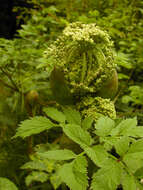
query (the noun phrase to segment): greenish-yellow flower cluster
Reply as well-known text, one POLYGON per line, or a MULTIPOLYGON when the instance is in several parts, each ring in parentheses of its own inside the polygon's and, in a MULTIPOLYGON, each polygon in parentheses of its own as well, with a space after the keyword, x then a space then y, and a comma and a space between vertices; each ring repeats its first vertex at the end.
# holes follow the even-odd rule
MULTIPOLYGON (((64 77, 62 76, 63 79, 61 84, 63 88, 63 84, 65 80, 67 89, 69 89, 69 94, 76 100, 77 100, 75 104, 77 108, 81 112, 83 116, 92 116, 96 120, 102 115, 111 117, 113 120, 116 116, 116 112, 113 103, 108 99, 104 99, 100 97, 95 97, 102 88, 112 76, 112 75, 115 70, 115 66, 113 58, 113 52, 112 48, 113 44, 109 36, 106 32, 102 30, 95 24, 85 24, 78 22, 69 24, 64 30, 62 34, 45 52, 44 56, 48 59, 52 60, 53 67, 53 71, 58 71, 58 69, 63 72, 64 77)), ((53 76, 57 77, 54 72, 52 72, 53 76)), ((60 85, 59 80, 56 79, 58 84, 60 85)))
POLYGON ((109 36, 106 32, 102 30, 95 24, 83 24, 79 22, 71 24, 65 28, 62 35, 45 51, 45 55, 48 58, 52 56, 54 61, 55 66, 61 68, 64 72, 65 77, 70 88, 72 93, 77 94, 82 94, 97 92, 102 86, 105 81, 110 78, 115 67, 113 60, 112 43, 109 36))
POLYGON ((77 104, 77 107, 81 112, 84 117, 89 116, 87 117, 92 116, 95 120, 96 121, 99 117, 103 116, 107 116, 113 119, 117 118, 116 117, 116 113, 115 109, 114 104, 110 99, 104 99, 100 97, 94 97, 96 98, 90 97, 84 97, 81 101, 81 102, 77 104))

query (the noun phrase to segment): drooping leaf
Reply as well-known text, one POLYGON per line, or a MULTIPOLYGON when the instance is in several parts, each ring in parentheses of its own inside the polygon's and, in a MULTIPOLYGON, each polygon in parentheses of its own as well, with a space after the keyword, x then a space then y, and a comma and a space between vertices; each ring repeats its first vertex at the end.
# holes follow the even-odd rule
POLYGON ((49 174, 45 173, 46 172, 37 171, 33 171, 26 177, 25 181, 27 186, 29 186, 33 181, 42 182, 40 183, 46 182, 49 178, 49 174))
POLYGON ((96 130, 95 133, 97 135, 103 137, 109 135, 111 130, 115 127, 115 122, 111 119, 107 117, 103 117, 99 118, 99 119, 95 125, 96 130))
POLYGON ((73 109, 69 107, 70 108, 65 108, 64 111, 65 117, 66 115, 66 120, 67 120, 69 124, 74 124, 81 125, 81 118, 80 113, 76 110, 73 109))
POLYGON ((88 178, 86 173, 86 169, 87 165, 86 160, 84 157, 81 157, 83 165, 80 164, 80 170, 77 170, 76 167, 79 162, 81 162, 81 161, 78 157, 77 159, 79 160, 75 161, 75 159, 73 162, 64 164, 60 170, 59 171, 59 175, 64 183, 72 190, 78 189, 79 190, 86 190, 88 185, 88 178))
POLYGON ((18 190, 18 189, 15 184, 8 179, 3 177, 0 177, 0 189, 3 190, 18 190))
POLYGON ((16 136, 15 134, 14 138, 19 137, 20 137, 24 138, 32 135, 37 134, 44 131, 49 129, 53 127, 54 125, 49 119, 41 116, 37 116, 30 119, 26 120, 24 120, 19 126, 21 127, 17 128, 16 136))
POLYGON ((76 154, 74 154, 71 150, 65 149, 63 150, 52 150, 42 153, 37 153, 40 157, 45 159, 60 160, 67 160, 76 158, 76 154))
POLYGON ((43 110, 47 115, 48 116, 54 120, 58 122, 63 122, 64 123, 66 119, 65 115, 61 112, 55 108, 53 107, 47 107, 46 109, 46 106, 43 110))
POLYGON ((119 163, 114 160, 111 159, 107 161, 104 165, 104 167, 103 167, 96 172, 93 176, 92 182, 91 185, 91 189, 94 190, 116 190, 117 187, 120 183, 121 178, 122 168, 119 163))
POLYGON ((88 132, 82 129, 79 125, 73 124, 68 124, 64 126, 63 125, 63 130, 66 135, 71 139, 82 147, 85 145, 90 146, 92 144, 93 140, 88 132))

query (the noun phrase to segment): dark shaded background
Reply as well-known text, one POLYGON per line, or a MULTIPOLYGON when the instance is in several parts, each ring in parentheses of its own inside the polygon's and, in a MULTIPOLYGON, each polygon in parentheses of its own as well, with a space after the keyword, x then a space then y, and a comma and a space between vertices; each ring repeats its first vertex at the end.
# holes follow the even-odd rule
POLYGON ((16 14, 15 16, 13 12, 12 14, 12 9, 14 5, 14 2, 11 0, 1 0, 0 3, 0 37, 8 38, 12 38, 16 30, 16 14))
POLYGON ((13 7, 17 6, 22 7, 27 7, 31 6, 24 1, 26 0, 0 0, 0 39, 1 37, 9 39, 14 37, 14 35, 16 32, 16 30, 20 28, 20 24, 18 27, 16 24, 16 15, 17 17, 16 13, 12 12, 13 7))

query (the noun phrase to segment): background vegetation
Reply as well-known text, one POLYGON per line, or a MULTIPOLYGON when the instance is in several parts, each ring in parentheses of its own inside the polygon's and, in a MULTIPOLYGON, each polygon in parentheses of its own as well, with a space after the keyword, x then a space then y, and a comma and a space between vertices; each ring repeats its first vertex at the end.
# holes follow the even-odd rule
MULTIPOLYGON (((47 58, 43 57, 45 51, 49 46, 61 33, 64 28, 71 22, 79 21, 86 24, 95 23, 103 29, 107 31, 114 43, 114 60, 117 69, 119 81, 119 87, 116 95, 113 100, 115 104, 118 120, 136 116, 138 120, 138 125, 143 125, 143 36, 143 0, 102 0, 100 1, 94 0, 25 0, 25 6, 17 6, 13 7, 13 12, 17 15, 16 20, 17 27, 21 27, 17 31, 13 39, 9 39, 0 38, 0 128, 0 186, 5 177, 13 181, 20 190, 35 189, 41 189, 41 190, 57 188, 64 190, 68 188, 63 184, 59 186, 57 181, 46 182, 48 178, 43 172, 40 177, 39 173, 32 173, 25 183, 25 178, 30 173, 32 169, 36 172, 39 168, 36 170, 33 166, 23 165, 30 160, 36 160, 33 155, 33 147, 39 144, 50 143, 36 148, 44 150, 49 149, 53 150, 57 148, 57 143, 52 143, 56 138, 55 129, 50 130, 50 135, 45 132, 39 133, 42 131, 37 132, 35 137, 28 135, 27 139, 16 138, 12 139, 20 122, 31 117, 45 115, 43 112, 43 106, 52 105, 55 100, 51 93, 49 79, 50 68, 46 71, 44 66, 47 64, 47 58), (34 177, 38 175, 39 182, 32 182, 34 177)), ((52 173, 53 170, 60 165, 62 161, 59 162, 51 161, 46 163, 48 168, 46 172, 52 173)), ((56 133, 60 134, 62 129, 57 129, 56 133)))

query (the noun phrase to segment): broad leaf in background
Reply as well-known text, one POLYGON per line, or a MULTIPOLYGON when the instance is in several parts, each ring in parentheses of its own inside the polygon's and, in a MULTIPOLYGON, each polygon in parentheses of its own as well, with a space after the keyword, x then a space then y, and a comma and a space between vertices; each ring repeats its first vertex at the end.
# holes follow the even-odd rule
POLYGON ((0 177, 0 190, 18 190, 18 189, 15 184, 8 179, 6 178, 0 177))
POLYGON ((59 175, 64 183, 72 190, 78 189, 79 190, 86 190, 88 185, 87 168, 87 162, 85 157, 83 156, 79 157, 76 158, 78 159, 76 159, 70 163, 68 163, 64 164, 60 170, 59 171, 59 175))
POLYGON ((64 114, 56 109, 57 108, 51 107, 46 107, 48 108, 44 108, 43 110, 47 115, 48 116, 52 119, 58 122, 63 123, 65 122, 66 118, 64 114))
POLYGON ((27 186, 29 186, 33 181, 42 182, 40 183, 46 182, 49 178, 49 174, 46 173, 41 171, 33 171, 26 177, 25 181, 27 186))
POLYGON ((42 158, 46 159, 59 160, 68 160, 76 158, 77 155, 72 152, 71 150, 65 149, 63 150, 52 150, 42 153, 37 153, 37 155, 38 155, 42 158))
POLYGON ((92 124, 94 120, 92 117, 86 117, 82 122, 82 127, 85 131, 86 130, 90 129, 92 124))
POLYGON ((107 117, 101 117, 101 119, 100 117, 95 125, 95 130, 96 128, 95 133, 95 134, 102 137, 107 136, 109 135, 111 130, 114 128, 115 128, 115 122, 111 119, 107 117))
POLYGON ((35 116, 37 117, 34 117, 30 119, 26 120, 20 123, 22 124, 18 125, 21 127, 17 128, 17 130, 16 135, 12 138, 20 137, 24 138, 35 134, 39 134, 39 133, 44 131, 47 130, 48 130, 54 126, 55 124, 52 123, 48 118, 40 116, 35 116))
POLYGON ((64 111, 65 117, 66 115, 66 120, 67 120, 69 124, 74 124, 81 125, 81 117, 79 112, 69 107, 70 108, 65 108, 64 111))

